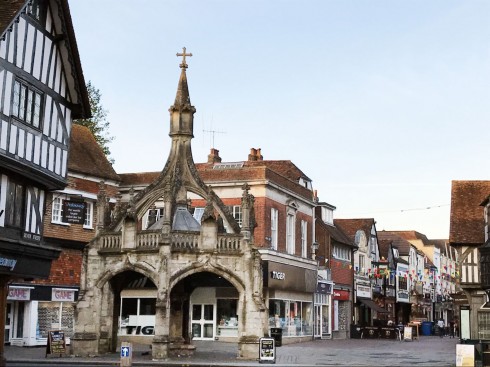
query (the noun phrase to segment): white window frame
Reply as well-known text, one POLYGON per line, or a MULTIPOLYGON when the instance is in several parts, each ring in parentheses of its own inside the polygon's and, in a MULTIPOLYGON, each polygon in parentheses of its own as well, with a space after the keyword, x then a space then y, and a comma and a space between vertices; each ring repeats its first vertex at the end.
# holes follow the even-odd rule
POLYGON ((302 257, 306 258, 307 256, 307 222, 303 220, 301 222, 301 241, 302 257))
POLYGON ((278 210, 274 208, 271 208, 271 248, 275 250, 277 250, 278 246, 278 210))
POLYGON ((294 214, 288 213, 286 219, 286 250, 288 254, 294 255, 295 253, 295 216, 294 214))
MULTIPOLYGON (((62 195, 56 195, 53 199, 51 206, 52 210, 51 217, 51 223, 69 226, 70 224, 62 221, 63 215, 63 201, 70 199, 62 195)), ((83 228, 88 229, 93 229, 94 203, 90 201, 84 201, 86 206, 85 219, 83 226, 83 228)))
POLYGON ((347 261, 351 261, 351 252, 349 248, 345 246, 340 246, 334 245, 333 250, 333 254, 334 258, 341 260, 347 261))
POLYGON ((151 210, 156 210, 156 215, 155 222, 156 222, 162 218, 164 214, 164 207, 154 207, 149 209, 148 209, 143 218, 143 227, 144 229, 148 229, 149 215, 151 210))
POLYGON ((232 215, 235 219, 240 227, 241 229, 242 225, 242 209, 241 205, 235 205, 230 207, 232 214, 232 215))

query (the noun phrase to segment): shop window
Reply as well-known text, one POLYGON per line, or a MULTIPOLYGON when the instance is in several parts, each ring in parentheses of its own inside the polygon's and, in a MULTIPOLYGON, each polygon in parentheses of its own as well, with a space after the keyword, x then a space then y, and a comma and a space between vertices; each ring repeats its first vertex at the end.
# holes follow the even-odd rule
POLYGON ((58 329, 64 330, 66 337, 73 337, 74 319, 74 303, 68 302, 39 302, 38 307, 38 325, 36 338, 47 338, 49 330, 58 329))
POLYGON ((279 327, 283 329, 283 336, 301 336, 312 335, 313 331, 313 323, 312 302, 307 302, 288 300, 276 300, 274 299, 269 301, 269 327, 275 328, 279 327))
POLYGON ((153 335, 154 333, 156 306, 156 298, 144 297, 139 298, 135 297, 122 297, 121 300, 120 323, 120 328, 119 335, 153 335))
POLYGON ((478 339, 490 339, 490 313, 488 312, 479 312, 478 315, 478 339))

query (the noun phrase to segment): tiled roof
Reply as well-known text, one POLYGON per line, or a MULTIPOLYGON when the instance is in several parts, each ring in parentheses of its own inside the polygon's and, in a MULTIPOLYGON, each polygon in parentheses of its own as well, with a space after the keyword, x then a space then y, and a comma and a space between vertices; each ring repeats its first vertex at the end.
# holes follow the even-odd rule
POLYGON ((113 180, 117 182, 120 181, 120 177, 116 173, 101 148, 96 141, 91 131, 87 128, 78 124, 74 124, 72 127, 70 147, 68 163, 68 170, 73 172, 91 175, 95 177, 103 178, 113 180))
POLYGON ((320 220, 319 224, 325 228, 325 229, 329 234, 332 240, 333 240, 338 243, 346 245, 353 247, 355 247, 355 245, 353 241, 339 228, 327 224, 320 220))
MULTIPOLYGON (((251 181, 261 179, 267 179, 295 191, 304 197, 308 198, 312 198, 312 191, 304 187, 299 185, 299 178, 303 178, 309 180, 306 175, 289 160, 277 161, 271 161, 261 160, 259 161, 244 161, 240 168, 224 169, 213 169, 213 164, 205 163, 197 163, 195 165, 200 175, 204 182, 237 181, 251 181)), ((152 183, 160 176, 161 172, 143 172, 141 173, 123 173, 118 175, 122 178, 121 186, 146 186, 152 183)))
POLYGON ((411 231, 388 231, 395 234, 408 241, 415 240, 421 240, 425 247, 426 246, 430 246, 434 244, 423 234, 413 230, 409 230, 411 231))
POLYGON ((391 231, 386 231, 377 231, 378 241, 390 241, 393 243, 393 247, 397 248, 400 256, 408 256, 410 252, 411 244, 406 240, 397 234, 397 232, 391 231))
POLYGON ((389 252, 392 241, 388 239, 382 240, 378 239, 378 243, 379 251, 380 258, 383 257, 386 259, 388 259, 389 252))
POLYGON ((450 223, 450 227, 449 240, 451 245, 478 245, 484 243, 484 209, 480 204, 490 196, 490 181, 474 181, 452 181, 451 196, 450 223))
POLYGON ((26 2, 26 0, 0 0, 0 37, 5 32, 14 19, 16 14, 18 14, 26 2))
POLYGON ((356 233, 359 230, 364 230, 367 239, 370 238, 372 226, 376 223, 373 218, 358 218, 356 219, 334 219, 334 224, 338 227, 350 238, 352 242, 354 242, 356 233))

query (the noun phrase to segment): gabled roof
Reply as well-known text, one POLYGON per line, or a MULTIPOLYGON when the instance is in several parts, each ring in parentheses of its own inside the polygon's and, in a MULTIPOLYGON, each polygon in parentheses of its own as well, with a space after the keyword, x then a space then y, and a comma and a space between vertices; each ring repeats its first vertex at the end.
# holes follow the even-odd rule
POLYGON ((479 245, 484 243, 484 208, 480 205, 490 194, 490 181, 452 181, 451 195, 450 226, 449 241, 451 245, 479 245))
POLYGON ((319 220, 317 224, 321 226, 327 231, 330 236, 332 240, 338 243, 346 245, 351 247, 355 247, 355 245, 353 241, 339 228, 331 225, 329 225, 320 220, 319 220))
POLYGON ((356 231, 360 230, 364 231, 367 239, 369 240, 371 233, 372 228, 375 223, 374 218, 358 218, 356 219, 334 219, 334 224, 342 230, 350 239, 353 243, 355 240, 356 231))
POLYGON ((73 123, 71 134, 71 138, 68 163, 68 170, 74 172, 111 180, 119 182, 120 178, 116 173, 91 132, 87 127, 73 123))
POLYGON ((392 231, 383 231, 385 230, 377 232, 378 237, 378 241, 391 241, 394 248, 397 248, 400 256, 408 256, 410 253, 411 243, 400 236, 396 232, 392 231))
POLYGON ((431 246, 434 244, 423 234, 413 230, 408 230, 410 231, 388 231, 395 234, 408 241, 416 240, 420 240, 424 245, 425 246, 431 246))
POLYGON ((389 258, 390 245, 392 244, 392 240, 388 239, 386 239, 382 240, 378 238, 379 256, 384 258, 387 259, 389 258))

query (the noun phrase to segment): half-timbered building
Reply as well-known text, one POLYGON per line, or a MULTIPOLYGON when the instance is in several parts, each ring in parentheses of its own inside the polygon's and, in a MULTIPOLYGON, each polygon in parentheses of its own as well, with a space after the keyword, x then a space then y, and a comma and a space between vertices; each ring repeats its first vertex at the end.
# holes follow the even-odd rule
POLYGON ((456 277, 459 282, 457 290, 463 294, 454 293, 452 296, 460 306, 460 338, 465 339, 490 339, 490 309, 486 307, 487 297, 481 286, 479 257, 478 250, 485 242, 488 237, 485 225, 487 219, 485 215, 488 209, 481 205, 490 196, 490 181, 452 181, 451 196, 450 227, 449 244, 457 250, 458 267, 456 271, 456 277))
MULTIPOLYGON (((67 165, 72 119, 90 116, 90 108, 67 0, 48 0, 0 1, 0 289, 5 290, 7 281, 16 278, 41 278, 49 275, 52 260, 58 257, 60 251, 44 243, 42 233, 47 191, 65 188, 67 181, 67 165)), ((3 290, 0 295, 2 313, 5 308, 5 294, 3 290)), ((0 314, 2 330, 5 318, 0 314)), ((0 345, 3 345, 3 332, 0 345)))

